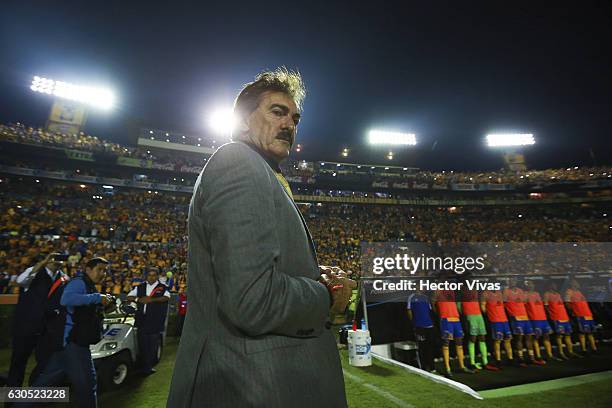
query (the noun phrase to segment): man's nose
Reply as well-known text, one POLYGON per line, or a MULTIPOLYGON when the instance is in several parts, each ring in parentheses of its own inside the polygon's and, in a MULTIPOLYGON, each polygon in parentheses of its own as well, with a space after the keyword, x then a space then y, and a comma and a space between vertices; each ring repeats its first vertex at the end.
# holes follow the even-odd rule
POLYGON ((291 118, 288 118, 283 121, 282 126, 283 130, 290 130, 293 134, 295 131, 296 126, 294 122, 291 118))

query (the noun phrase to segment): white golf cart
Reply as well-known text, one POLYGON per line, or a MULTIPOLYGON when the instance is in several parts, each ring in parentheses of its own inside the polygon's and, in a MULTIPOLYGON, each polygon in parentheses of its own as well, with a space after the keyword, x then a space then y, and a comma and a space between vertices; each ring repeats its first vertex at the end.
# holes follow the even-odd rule
MULTIPOLYGON (((96 371, 99 385, 102 390, 111 390, 121 387, 134 370, 139 359, 137 335, 137 329, 134 325, 136 308, 128 302, 122 302, 118 299, 117 311, 104 319, 104 329, 102 339, 96 344, 90 346, 92 357, 96 371)), ((165 332, 161 336, 156 354, 155 365, 161 358, 165 332)))

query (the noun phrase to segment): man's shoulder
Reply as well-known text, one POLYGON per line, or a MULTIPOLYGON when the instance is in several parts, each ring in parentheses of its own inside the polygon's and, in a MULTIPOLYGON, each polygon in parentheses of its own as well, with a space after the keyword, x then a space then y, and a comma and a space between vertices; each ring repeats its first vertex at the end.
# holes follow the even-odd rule
POLYGON ((86 286, 84 281, 82 277, 77 275, 69 280, 66 284, 65 290, 69 290, 67 289, 70 288, 70 290, 78 290, 82 288, 84 291, 86 286))
POLYGON ((232 141, 221 146, 215 151, 209 160, 208 167, 226 167, 234 165, 238 163, 244 163, 245 160, 250 161, 265 161, 259 155, 258 153, 244 143, 236 141, 232 141))

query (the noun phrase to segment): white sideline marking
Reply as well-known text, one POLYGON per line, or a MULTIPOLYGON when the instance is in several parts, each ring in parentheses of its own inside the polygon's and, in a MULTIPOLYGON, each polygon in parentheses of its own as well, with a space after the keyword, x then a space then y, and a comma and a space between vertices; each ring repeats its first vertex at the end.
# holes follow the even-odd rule
POLYGON ((408 371, 421 376, 438 383, 443 384, 467 394, 479 400, 483 400, 483 397, 477 392, 464 384, 439 375, 433 374, 421 369, 414 367, 408 365, 395 360, 372 353, 372 356, 384 362, 401 367, 408 371))
POLYGON ((414 406, 396 397, 390 393, 381 389, 373 384, 368 383, 362 378, 343 370, 344 375, 350 379, 371 390, 402 408, 415 408, 414 406))

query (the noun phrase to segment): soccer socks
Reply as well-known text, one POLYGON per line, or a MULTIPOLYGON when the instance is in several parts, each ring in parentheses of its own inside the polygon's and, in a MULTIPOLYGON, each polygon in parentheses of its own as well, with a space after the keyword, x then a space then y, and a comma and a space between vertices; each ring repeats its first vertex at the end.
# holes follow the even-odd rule
POLYGON ((571 341, 571 336, 567 335, 565 337, 564 335, 565 344, 567 347, 568 351, 570 355, 574 353, 573 348, 572 339, 571 341))
POLYGON ((505 339, 507 340, 504 340, 504 348, 507 354, 507 356, 509 360, 513 360, 513 354, 511 342, 509 339, 505 339))
POLYGON ((523 360, 523 342, 520 336, 517 336, 516 338, 515 345, 516 353, 518 356, 518 360, 523 360))
POLYGON ((485 366, 488 365, 488 354, 486 342, 482 341, 479 342, 479 347, 481 355, 482 361, 485 366))
MULTIPOLYGON (((563 342, 562 335, 557 335, 556 337, 556 341, 558 348, 559 354, 563 357, 565 358, 566 357, 565 353, 563 349, 563 342)), ((568 351, 569 353, 569 350, 568 351)))
POLYGON ((534 339, 533 342, 533 348, 537 359, 541 359, 541 352, 540 348, 539 341, 538 339, 534 339))
POLYGON ((501 347, 500 342, 499 340, 495 340, 494 343, 494 353, 496 361, 499 362, 501 361, 501 347))
POLYGON ((462 344, 456 344, 456 349, 457 357, 459 361, 459 366, 462 370, 463 369, 465 368, 464 361, 464 352, 462 344))
MULTIPOLYGON (((533 361, 535 359, 534 355, 534 351, 533 349, 529 349, 528 352, 528 356, 530 361, 533 361)), ((540 358, 539 356, 538 359, 540 358)))
POLYGON ((552 346, 550 340, 545 339, 543 342, 548 357, 551 358, 553 357, 552 348, 552 346))
POLYGON ((474 342, 470 341, 468 343, 468 348, 470 360, 471 365, 474 366, 475 366, 476 362, 475 361, 475 346, 474 342))
POLYGON ((595 351, 597 351, 597 348, 595 339, 593 334, 588 334, 587 336, 592 350, 595 351))
POLYGON ((446 370, 448 373, 450 370, 450 366, 449 347, 446 345, 445 344, 442 348, 442 350, 443 358, 446 370))
POLYGON ((579 334, 579 340, 582 352, 586 352, 587 351, 586 344, 586 339, 584 334, 579 334))

